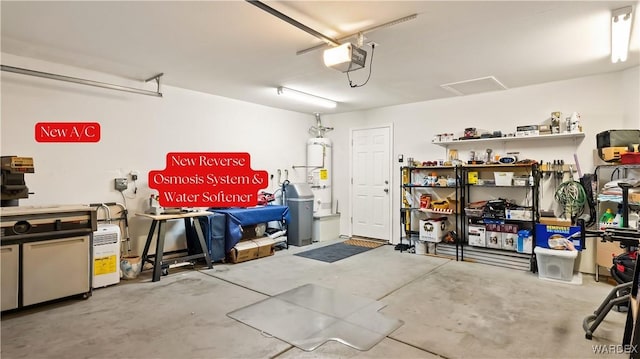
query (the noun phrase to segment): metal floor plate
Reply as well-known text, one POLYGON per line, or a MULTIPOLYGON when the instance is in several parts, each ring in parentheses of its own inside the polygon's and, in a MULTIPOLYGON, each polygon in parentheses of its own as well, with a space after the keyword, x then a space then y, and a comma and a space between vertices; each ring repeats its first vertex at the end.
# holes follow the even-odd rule
POLYGON ((307 284, 229 313, 228 316, 306 351, 312 351, 330 339, 363 351, 368 350, 405 323, 400 320, 390 319, 377 312, 386 305, 381 302, 344 293, 312 284, 307 284))

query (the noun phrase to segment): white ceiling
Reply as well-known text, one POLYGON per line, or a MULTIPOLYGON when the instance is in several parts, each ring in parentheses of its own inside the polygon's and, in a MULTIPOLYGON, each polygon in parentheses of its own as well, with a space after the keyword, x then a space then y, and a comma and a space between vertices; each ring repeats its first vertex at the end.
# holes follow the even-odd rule
MULTIPOLYGON (((640 64, 639 27, 635 16, 631 53, 627 62, 612 64, 610 60, 610 10, 630 5, 639 6, 637 1, 297 1, 286 2, 264 1, 267 5, 328 36, 338 38, 408 15, 417 14, 416 19, 366 33, 366 42, 372 41, 378 44, 374 53, 371 79, 364 87, 350 88, 346 75, 323 65, 321 49, 298 56, 296 52, 322 43, 319 39, 244 1, 122 1, 81 1, 59 2, 1 1, 2 52, 91 69, 127 78, 144 79, 164 72, 161 83, 231 98, 306 113, 338 113, 457 96, 439 86, 443 84, 493 76, 508 88, 623 70, 640 64), (276 95, 276 86, 284 86, 339 101, 336 110, 325 110, 295 103, 276 95)), ((353 83, 362 83, 367 77, 372 49, 368 48, 367 68, 350 73, 353 83)))

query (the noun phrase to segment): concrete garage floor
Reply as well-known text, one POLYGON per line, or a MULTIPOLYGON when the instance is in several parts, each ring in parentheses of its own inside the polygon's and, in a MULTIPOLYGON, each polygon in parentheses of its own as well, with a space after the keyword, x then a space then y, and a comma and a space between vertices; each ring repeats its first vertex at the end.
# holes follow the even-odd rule
POLYGON ((144 271, 138 279, 95 290, 88 300, 71 299, 3 315, 1 323, 1 358, 8 358, 384 358, 596 358, 629 356, 594 354, 594 345, 619 345, 622 339, 626 314, 612 311, 596 331, 592 341, 584 339, 582 320, 596 309, 612 288, 610 284, 594 281, 593 277, 585 274, 582 286, 544 281, 527 272, 395 251, 389 244, 331 264, 296 256, 292 253, 334 243, 322 242, 309 246, 279 251, 273 256, 238 264, 216 264, 213 269, 173 269, 158 282, 151 282, 151 271, 144 271), (403 320, 405 324, 368 351, 360 351, 336 342, 328 342, 312 352, 306 352, 252 328, 227 316, 229 312, 307 283, 311 283, 383 302, 388 305, 380 311, 389 317, 403 320))

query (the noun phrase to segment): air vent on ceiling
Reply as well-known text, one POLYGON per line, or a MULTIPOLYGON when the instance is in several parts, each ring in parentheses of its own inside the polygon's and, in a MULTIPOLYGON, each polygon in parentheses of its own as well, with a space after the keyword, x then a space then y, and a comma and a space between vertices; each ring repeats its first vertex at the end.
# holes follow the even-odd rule
POLYGON ((458 95, 467 95, 502 90, 508 89, 505 85, 504 85, 493 76, 484 77, 439 85, 444 89, 458 95))

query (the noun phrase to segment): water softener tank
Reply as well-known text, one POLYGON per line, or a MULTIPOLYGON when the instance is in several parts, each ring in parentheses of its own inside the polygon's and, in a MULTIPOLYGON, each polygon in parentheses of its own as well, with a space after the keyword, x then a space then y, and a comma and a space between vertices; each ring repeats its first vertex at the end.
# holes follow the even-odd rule
POLYGON ((314 195, 313 215, 318 216, 328 215, 332 213, 332 171, 331 167, 332 157, 332 146, 330 138, 317 137, 311 138, 307 141, 307 181, 314 195))
POLYGON ((314 196, 308 184, 306 183, 290 183, 285 187, 286 195, 286 201, 290 214, 290 221, 288 227, 288 243, 297 246, 302 246, 312 244, 313 203, 314 201, 314 196))

